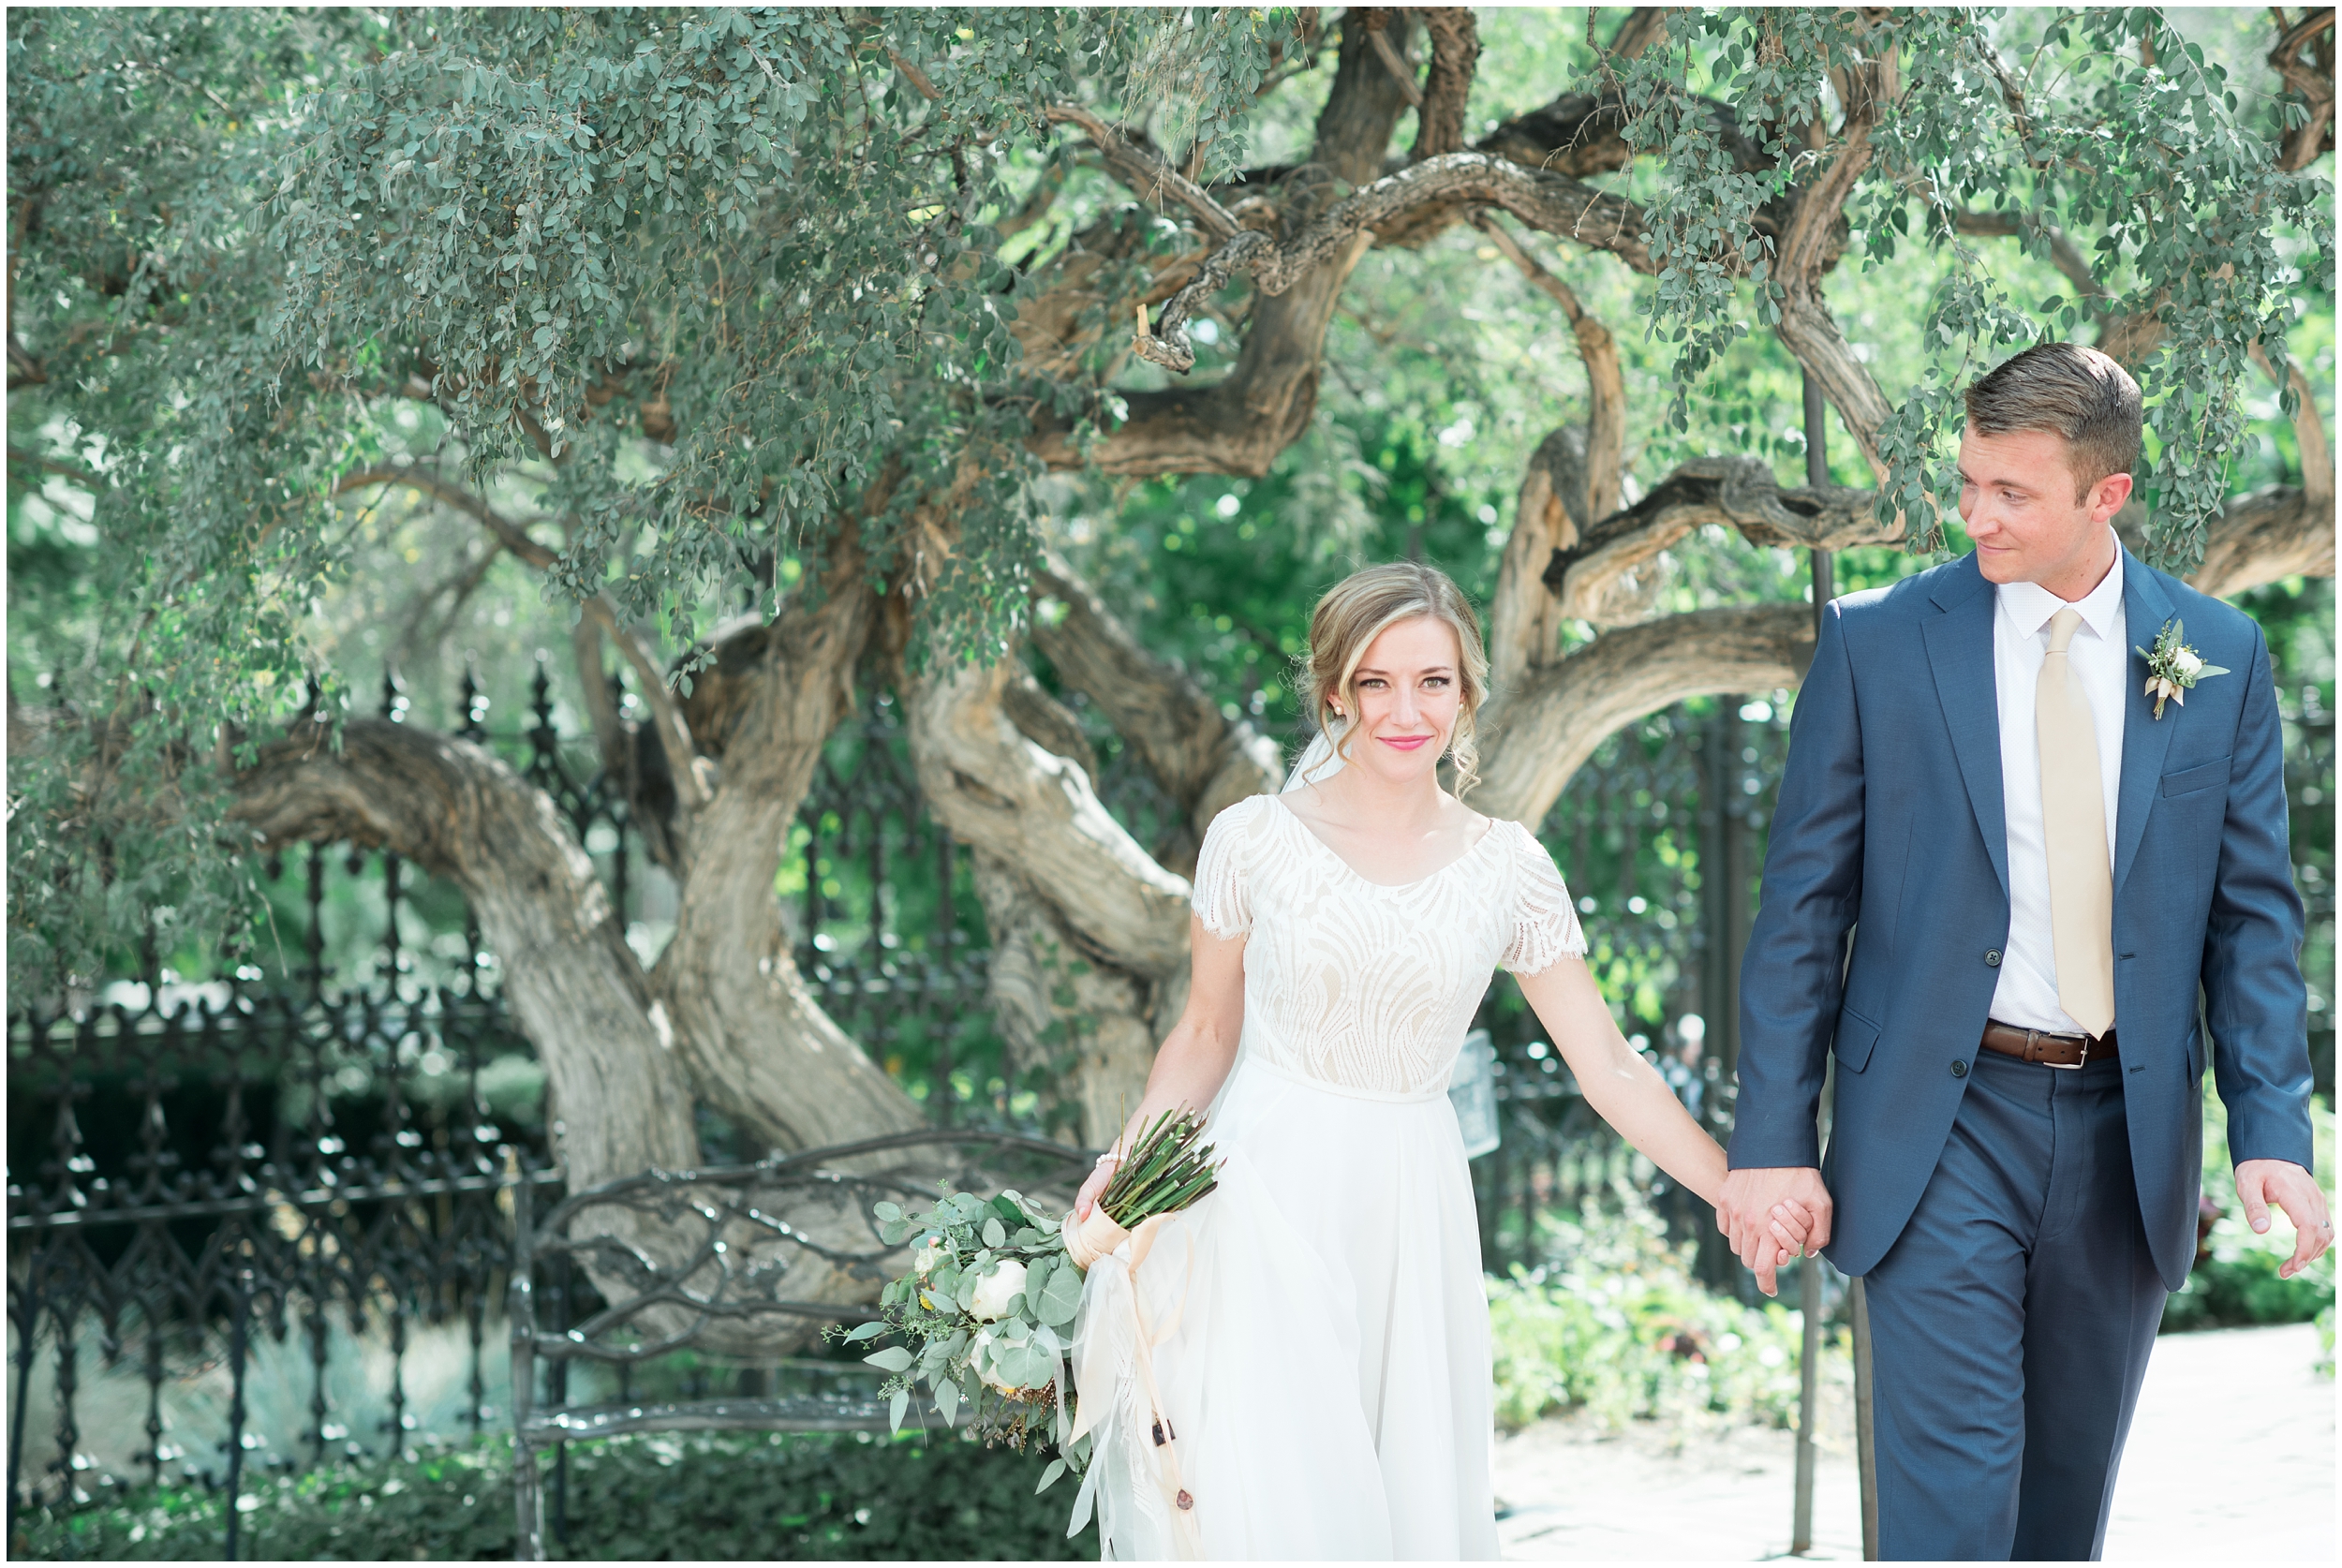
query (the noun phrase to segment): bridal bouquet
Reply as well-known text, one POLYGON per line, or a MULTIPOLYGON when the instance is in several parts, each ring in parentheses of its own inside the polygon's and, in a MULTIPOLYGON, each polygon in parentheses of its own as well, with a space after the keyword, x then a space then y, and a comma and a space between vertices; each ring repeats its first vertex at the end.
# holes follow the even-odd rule
POLYGON ((898 1431, 914 1388, 924 1383, 947 1425, 968 1412, 981 1436, 1019 1448, 1039 1438, 1055 1443, 1060 1455, 1045 1470, 1041 1488, 1086 1464, 1091 1444, 1088 1433, 1076 1437, 1065 1388, 1072 1326, 1080 1305, 1084 1271, 1147 1220, 1179 1212, 1213 1190, 1217 1169, 1197 1117, 1174 1109, 1144 1127, 1085 1222, 1069 1214, 1054 1223, 1034 1213, 1029 1200, 1012 1190, 989 1198, 947 1191, 924 1213, 886 1202, 873 1206, 882 1239, 893 1246, 915 1239, 910 1270, 883 1287, 880 1319, 833 1336, 858 1344, 895 1335, 901 1340, 864 1357, 885 1372, 893 1425, 898 1431))

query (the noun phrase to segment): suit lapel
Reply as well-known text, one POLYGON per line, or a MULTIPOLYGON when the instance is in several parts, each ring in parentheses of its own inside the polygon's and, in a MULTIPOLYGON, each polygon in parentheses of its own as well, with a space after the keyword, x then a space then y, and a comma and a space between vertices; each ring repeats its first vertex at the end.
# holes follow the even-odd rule
POLYGON ((2124 590, 2126 631, 2125 714, 2112 886, 2118 895, 2141 845, 2175 724, 2171 709, 2159 722, 2144 688, 2144 663, 2135 649, 2151 645, 2160 628, 2172 614, 2172 604, 2157 577, 2126 551, 2124 590))
POLYGON ((2007 836, 1993 639, 1995 599, 1971 555, 1959 563, 1932 599, 1945 613, 1921 624, 1934 683, 1976 820, 2005 898, 2008 892, 2007 836))

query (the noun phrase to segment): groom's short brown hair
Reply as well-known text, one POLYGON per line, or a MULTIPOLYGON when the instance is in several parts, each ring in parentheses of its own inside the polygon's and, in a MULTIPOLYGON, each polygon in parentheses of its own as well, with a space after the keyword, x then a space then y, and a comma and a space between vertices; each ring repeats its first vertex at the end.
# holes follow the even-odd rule
POLYGON ((2098 350, 2065 343, 2043 343, 2011 357, 1975 383, 1965 393, 1968 427, 1984 436, 2033 430, 2055 433, 2067 440, 2080 496, 2101 480, 2117 473, 2135 473, 2142 448, 2142 395, 2138 384, 2116 362, 2098 350))

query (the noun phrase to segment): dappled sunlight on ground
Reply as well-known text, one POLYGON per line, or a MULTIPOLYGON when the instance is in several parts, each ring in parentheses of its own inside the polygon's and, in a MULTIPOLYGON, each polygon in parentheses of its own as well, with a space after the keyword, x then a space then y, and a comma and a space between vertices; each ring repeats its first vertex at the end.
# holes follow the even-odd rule
MULTIPOLYGON (((2335 1561, 2335 1383, 2311 1370, 2320 1353, 2317 1328, 2308 1324, 2165 1336, 2157 1341, 2114 1499, 2105 1561, 2335 1561)), ((1754 1428, 1690 1439, 1671 1451, 1668 1434, 1648 1426, 1621 1435, 1573 1420, 1556 1418, 1498 1442, 1495 1469, 1502 1549, 1508 1560, 1742 1561, 1786 1555, 1792 1523, 1794 1441, 1789 1431, 1754 1428)), ((1818 1429, 1815 1559, 1859 1560, 1861 1554, 1850 1411, 1825 1409, 1818 1429)))

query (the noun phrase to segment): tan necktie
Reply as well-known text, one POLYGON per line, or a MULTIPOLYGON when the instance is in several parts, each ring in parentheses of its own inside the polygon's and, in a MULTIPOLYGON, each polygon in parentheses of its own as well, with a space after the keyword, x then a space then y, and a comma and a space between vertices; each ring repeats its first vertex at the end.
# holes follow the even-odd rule
POLYGON ((2103 1036, 2115 1017, 2112 982, 2112 886, 2099 756, 2092 716, 2081 682, 2070 670, 2068 648, 2083 620, 2076 609, 2066 607, 2052 619, 2050 646, 2037 684, 2037 726, 2053 937, 2059 1006, 2093 1037, 2103 1036))

